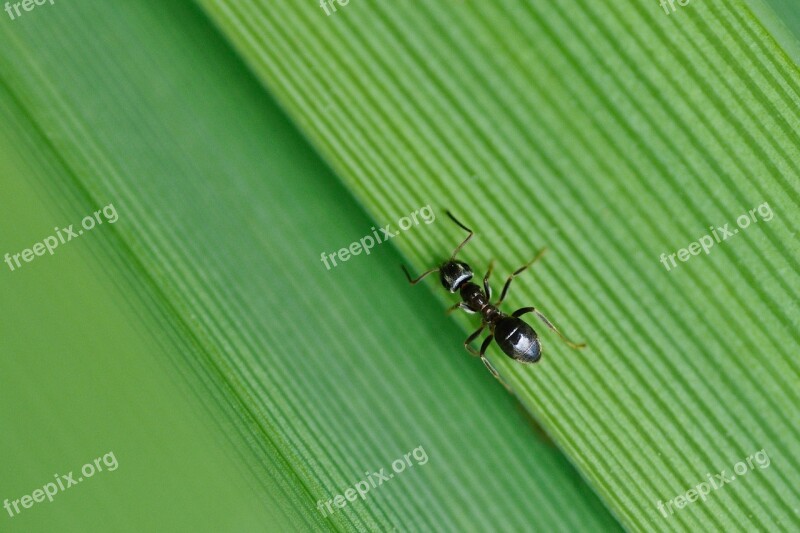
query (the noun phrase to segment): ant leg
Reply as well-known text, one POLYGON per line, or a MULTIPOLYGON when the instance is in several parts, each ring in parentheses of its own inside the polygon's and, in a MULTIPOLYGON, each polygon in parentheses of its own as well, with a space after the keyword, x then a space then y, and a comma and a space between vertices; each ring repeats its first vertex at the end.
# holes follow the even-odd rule
POLYGON ((491 334, 483 341, 483 342, 481 346, 479 354, 481 358, 485 359, 484 355, 495 335, 491 334))
POLYGON ((480 328, 472 334, 465 340, 464 345, 465 349, 473 355, 476 356, 481 356, 481 354, 473 348, 472 349, 471 342, 474 341, 482 332, 486 326, 485 324, 481 324, 480 328))
POLYGON ((515 277, 523 272, 541 258, 546 251, 546 248, 542 248, 536 256, 528 263, 518 269, 511 274, 507 280, 501 293, 500 298, 495 305, 498 306, 502 303, 507 294, 509 288, 512 281, 515 277))
POLYGON ((429 270, 425 272, 417 278, 413 279, 405 266, 401 264, 401 268, 402 268, 408 280, 411 285, 415 285, 416 284, 430 274, 438 271, 439 267, 434 268, 429 270))
POLYGON ((446 314, 449 314, 458 309, 462 309, 466 312, 470 314, 474 314, 475 312, 474 310, 470 309, 466 303, 464 302, 459 302, 452 306, 446 310, 446 314))
POLYGON ((495 378, 502 382, 502 381, 498 373, 494 367, 485 356, 485 352, 493 339, 493 334, 490 334, 484 341, 481 346, 480 350, 479 355, 481 359, 487 368, 495 378))
POLYGON ((517 310, 511 315, 516 318, 517 318, 527 313, 532 312, 537 315, 540 320, 550 329, 556 333, 567 345, 574 349, 580 349, 586 347, 586 343, 575 343, 567 339, 546 317, 533 307, 526 307, 517 310))
POLYGON ((500 376, 495 368, 484 354, 493 339, 493 334, 491 334, 483 341, 480 351, 480 356, 482 361, 486 367, 495 378, 505 387, 507 391, 513 394, 513 392, 504 380, 500 376))
POLYGON ((474 232, 456 219, 450 212, 448 209, 446 213, 449 218, 460 227, 469 233, 469 234, 462 243, 458 245, 452 254, 451 259, 455 257, 460 250, 465 246, 473 236, 474 232))
POLYGON ((488 284, 489 279, 493 269, 494 262, 493 259, 490 263, 484 278, 483 281, 484 292, 485 292, 487 296, 487 300, 491 300, 491 288, 488 284))

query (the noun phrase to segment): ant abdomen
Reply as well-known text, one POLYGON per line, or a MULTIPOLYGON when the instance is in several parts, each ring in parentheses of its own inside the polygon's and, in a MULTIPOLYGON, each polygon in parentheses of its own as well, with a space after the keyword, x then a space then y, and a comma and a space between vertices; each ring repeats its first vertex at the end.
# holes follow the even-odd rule
POLYGON ((541 345, 537 335, 533 328, 521 319, 513 317, 504 317, 498 320, 494 328, 494 334, 496 342, 504 353, 510 357, 521 363, 536 363, 541 357, 541 345))

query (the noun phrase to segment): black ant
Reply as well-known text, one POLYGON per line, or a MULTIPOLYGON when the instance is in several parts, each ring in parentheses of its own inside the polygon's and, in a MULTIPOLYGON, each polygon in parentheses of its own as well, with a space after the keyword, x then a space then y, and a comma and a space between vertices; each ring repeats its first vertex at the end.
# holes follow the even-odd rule
POLYGON ((533 260, 515 271, 508 277, 498 301, 494 304, 490 302, 492 293, 488 282, 493 268, 492 261, 483 280, 483 289, 471 281, 473 274, 471 267, 466 263, 456 259, 456 255, 473 238, 474 232, 456 219, 450 212, 446 211, 448 218, 470 234, 455 249, 451 257, 438 267, 426 271, 416 279, 412 278, 405 266, 402 267, 410 284, 414 285, 430 274, 439 271, 442 285, 451 293, 459 291, 462 301, 447 309, 448 313, 460 308, 471 314, 477 313, 481 315, 481 327, 465 340, 464 346, 472 355, 479 356, 492 374, 502 382, 496 370, 484 355, 493 338, 504 353, 516 361, 526 364, 535 363, 540 360, 542 351, 541 344, 534 329, 520 318, 523 314, 534 313, 550 329, 556 333, 567 345, 574 349, 585 348, 585 343, 576 344, 564 337, 552 323, 534 307, 524 307, 517 310, 509 316, 498 309, 506 296, 512 280, 541 258, 546 249, 542 249, 533 260), (490 332, 477 352, 471 344, 488 325, 490 332))

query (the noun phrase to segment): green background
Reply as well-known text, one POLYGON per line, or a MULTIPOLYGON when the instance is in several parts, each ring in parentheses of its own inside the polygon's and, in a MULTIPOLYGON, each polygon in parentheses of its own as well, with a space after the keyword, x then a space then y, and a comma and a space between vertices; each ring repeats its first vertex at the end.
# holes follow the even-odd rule
MULTIPOLYGON (((798 202, 796 114, 798 74, 741 3, 694 2, 669 19, 656 6, 522 3, 351 3, 328 19, 314 2, 164 1, 105 3, 75 0, 40 7, 16 21, 0 20, 0 179, 2 252, 16 253, 112 201, 120 217, 12 273, 0 264, 4 316, 0 330, 0 499, 17 498, 111 450, 120 465, 12 518, 0 514, 0 527, 23 531, 150 530, 601 530, 792 529, 798 518, 796 301, 800 288, 794 221, 798 202), (541 327, 546 359, 537 367, 518 367, 490 352, 518 398, 508 394, 460 346, 474 321, 444 316, 447 299, 434 282, 409 289, 397 265, 428 268, 463 235, 441 215, 449 206, 479 231, 464 256, 482 272, 491 257, 499 260, 495 283, 546 244, 552 253, 516 284, 510 304, 539 304, 569 335, 591 343, 587 352, 569 352, 541 327), (685 245, 712 223, 721 224, 768 199, 776 219, 668 275, 657 261, 658 253, 685 245), (774 464, 665 520, 654 503, 674 496, 763 446, 774 464), (420 445, 430 459, 330 517, 321 517, 315 506, 420 445), (319 258, 429 203, 438 218, 327 272, 319 258)), ((778 16, 764 23, 788 50, 798 30, 789 5, 774 4, 778 16)))

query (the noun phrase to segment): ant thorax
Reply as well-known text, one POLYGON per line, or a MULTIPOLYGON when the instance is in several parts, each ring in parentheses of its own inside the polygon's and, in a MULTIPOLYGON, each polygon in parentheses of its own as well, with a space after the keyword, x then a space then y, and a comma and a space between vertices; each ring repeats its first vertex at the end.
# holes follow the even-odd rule
POLYGON ((460 291, 460 295, 466 306, 472 311, 476 313, 480 313, 484 322, 490 324, 501 318, 505 315, 497 309, 489 300, 488 296, 481 287, 474 283, 469 282, 462 285, 460 291))

